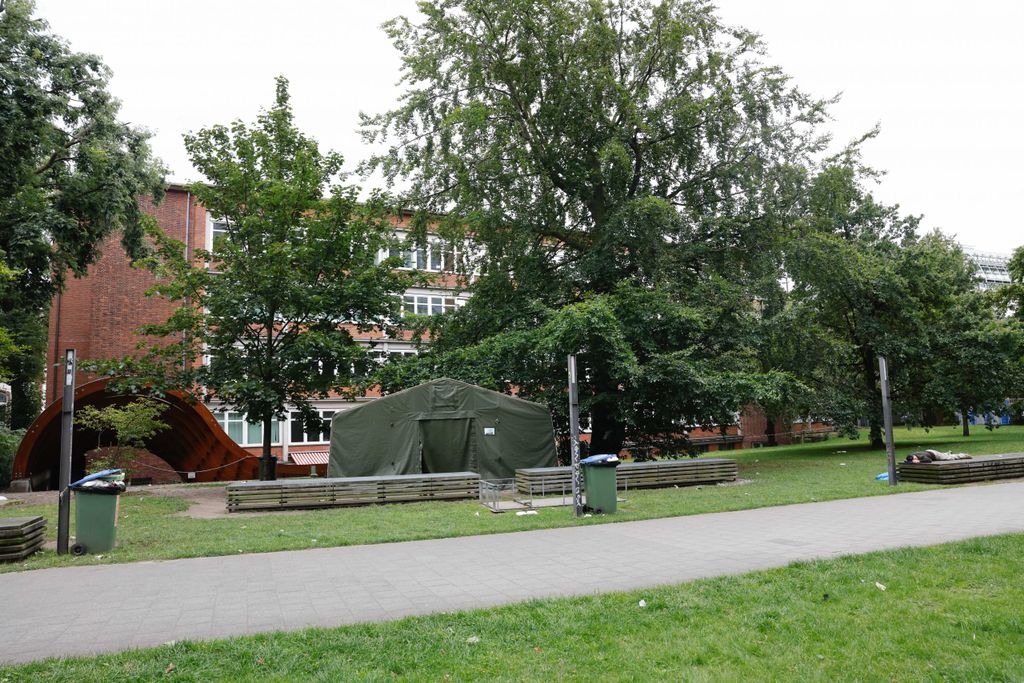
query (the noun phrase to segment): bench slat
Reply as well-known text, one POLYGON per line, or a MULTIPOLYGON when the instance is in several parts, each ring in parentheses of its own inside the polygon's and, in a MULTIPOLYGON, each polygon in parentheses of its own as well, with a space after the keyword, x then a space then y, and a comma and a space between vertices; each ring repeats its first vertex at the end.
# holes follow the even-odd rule
POLYGON ((980 456, 969 460, 939 461, 931 463, 897 463, 898 479, 902 481, 933 484, 955 484, 998 479, 1024 477, 1024 454, 1015 453, 989 456, 980 456))
MULTIPOLYGON (((617 486, 621 488, 662 487, 680 484, 687 485, 735 480, 738 474, 738 467, 735 460, 723 458, 708 458, 706 459, 649 461, 638 463, 621 463, 617 469, 617 486)), ((530 493, 543 495, 548 491, 562 491, 571 486, 571 467, 528 468, 516 470, 516 488, 521 493, 530 493)))
POLYGON ((229 511, 332 507, 348 505, 362 505, 392 502, 409 502, 421 500, 454 500, 477 497, 479 488, 479 475, 471 472, 392 476, 286 480, 271 482, 234 482, 227 487, 227 506, 229 511))

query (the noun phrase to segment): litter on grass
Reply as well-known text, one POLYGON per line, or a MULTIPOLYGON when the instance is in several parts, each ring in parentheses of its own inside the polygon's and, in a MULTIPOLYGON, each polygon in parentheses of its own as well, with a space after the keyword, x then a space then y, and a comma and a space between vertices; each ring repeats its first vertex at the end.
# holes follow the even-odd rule
POLYGON ((648 605, 647 604, 646 600, 642 599, 641 599, 638 604, 638 605, 640 608, 644 608, 648 605))
POLYGON ((886 587, 885 585, 881 583, 876 581, 875 585, 878 589, 882 591, 886 591, 886 587))
POLYGON ((518 516, 533 515, 537 515, 539 511, 533 510, 530 510, 526 511, 517 511, 516 514, 518 516))
POLYGON ((889 477, 889 476, 888 472, 884 472, 875 476, 875 480, 882 481, 888 481, 889 477))

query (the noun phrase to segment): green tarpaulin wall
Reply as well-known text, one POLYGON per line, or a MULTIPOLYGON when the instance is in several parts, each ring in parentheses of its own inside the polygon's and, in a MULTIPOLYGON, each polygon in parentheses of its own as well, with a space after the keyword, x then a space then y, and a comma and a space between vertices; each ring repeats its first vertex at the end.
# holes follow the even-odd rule
POLYGON ((544 406, 448 378, 442 378, 381 398, 347 411, 336 413, 332 419, 329 467, 329 476, 342 477, 474 471, 484 479, 512 478, 517 468, 554 466, 557 462, 550 411, 544 406))

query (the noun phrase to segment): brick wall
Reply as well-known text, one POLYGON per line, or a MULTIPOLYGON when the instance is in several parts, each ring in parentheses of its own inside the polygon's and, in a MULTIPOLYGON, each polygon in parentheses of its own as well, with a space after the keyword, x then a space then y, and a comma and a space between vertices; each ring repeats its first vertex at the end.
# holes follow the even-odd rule
MULTIPOLYGON (((766 431, 768 424, 765 412, 754 406, 748 406, 740 415, 740 428, 744 436, 742 447, 749 448, 755 443, 767 443, 766 431)), ((775 422, 776 444, 792 444, 791 425, 778 418, 775 422)))
MULTIPOLYGON (((54 363, 63 357, 65 348, 76 348, 79 360, 117 357, 132 354, 139 339, 134 331, 142 324, 165 321, 174 308, 174 304, 144 295, 155 280, 148 272, 133 268, 116 235, 101 246, 102 255, 83 278, 69 278, 65 292, 53 299, 50 313, 48 358, 54 363)), ((188 228, 190 251, 205 246, 206 212, 195 204, 194 197, 180 188, 171 187, 159 206, 145 199, 140 202, 144 211, 154 216, 162 229, 170 236, 183 242, 188 228)), ((60 377, 50 371, 47 378, 46 397, 47 404, 58 397, 60 377)), ((79 372, 76 383, 82 384, 95 378, 79 372)))

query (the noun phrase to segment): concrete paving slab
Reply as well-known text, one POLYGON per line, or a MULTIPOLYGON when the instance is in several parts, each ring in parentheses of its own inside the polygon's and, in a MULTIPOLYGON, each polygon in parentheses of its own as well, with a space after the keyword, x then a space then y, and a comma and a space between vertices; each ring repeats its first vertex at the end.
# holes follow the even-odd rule
POLYGON ((93 654, 157 645, 174 640, 232 636, 313 626, 333 626, 511 603, 532 598, 581 595, 649 587, 785 565, 796 561, 947 542, 977 536, 1024 531, 1024 481, 614 524, 366 546, 38 570, 0 575, 0 663, 14 663, 49 657, 93 654), (117 595, 116 607, 96 609, 86 595, 117 595), (573 579, 574 567, 586 567, 586 573, 573 579))

